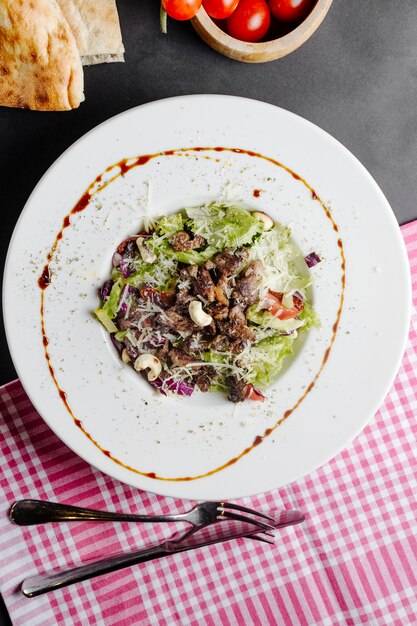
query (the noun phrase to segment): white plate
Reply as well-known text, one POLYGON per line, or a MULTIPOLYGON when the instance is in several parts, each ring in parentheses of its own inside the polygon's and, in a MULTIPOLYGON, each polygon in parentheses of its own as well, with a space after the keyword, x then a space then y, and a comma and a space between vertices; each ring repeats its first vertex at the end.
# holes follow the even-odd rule
MULTIPOLYGON (((7 335, 12 357, 25 389, 41 415, 58 436, 81 457, 104 472, 133 486, 171 496, 202 499, 232 498, 266 491, 298 479, 337 454, 363 427, 381 403, 394 379, 404 349, 410 316, 410 279, 405 249, 396 220, 384 196, 367 171, 341 144, 312 124, 284 110, 255 101, 223 96, 191 96, 164 100, 130 110, 97 127, 64 153, 45 175, 29 199, 16 228, 7 258, 4 286, 4 310, 7 335), (157 397, 147 383, 120 362, 103 329, 90 313, 97 305, 97 288, 108 275, 113 250, 124 237, 137 231, 144 213, 150 183, 154 213, 164 213, 224 196, 265 212, 292 228, 293 237, 305 254, 315 250, 323 259, 312 271, 316 280, 311 294, 323 325, 308 334, 263 403, 247 402, 236 409, 219 394, 196 394, 191 399, 157 397), (42 293, 37 282, 64 219, 98 175, 122 159, 177 149, 177 153, 157 156, 119 176, 93 197, 84 210, 72 215, 50 263, 52 282, 42 293), (199 479, 236 457, 296 405, 288 419, 236 463, 199 479), (251 150, 280 162, 307 181, 311 188, 285 168, 257 156, 226 150, 181 151, 182 147, 220 147, 251 150), (48 369, 41 333, 41 292, 44 296, 46 347, 58 386, 65 392, 72 418, 48 369), (342 301, 342 249, 346 259, 346 286, 340 321, 332 346, 333 330, 342 301), (157 480, 139 472, 170 478, 190 477, 194 480, 157 480), (90 438, 77 426, 79 420, 90 438), (91 439, 114 457, 106 455, 91 439), (329 358, 320 372, 325 354, 329 358)), ((115 166, 90 191, 121 170, 115 166)))

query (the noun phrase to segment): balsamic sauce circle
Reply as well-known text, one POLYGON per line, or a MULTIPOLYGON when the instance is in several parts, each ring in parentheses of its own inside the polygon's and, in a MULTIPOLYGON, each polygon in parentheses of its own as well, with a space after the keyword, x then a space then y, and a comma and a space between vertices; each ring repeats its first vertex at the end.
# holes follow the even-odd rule
MULTIPOLYGON (((342 276, 341 281, 341 293, 339 307, 332 329, 332 337, 323 357, 320 367, 302 395, 292 407, 286 411, 273 427, 267 428, 262 435, 256 436, 252 444, 243 450, 240 454, 221 465, 200 475, 180 477, 167 477, 159 476, 154 472, 144 472, 125 464, 112 455, 110 451, 102 448, 99 444, 84 427, 81 421, 74 414, 69 404, 66 392, 60 387, 53 368, 48 348, 49 342, 46 332, 44 315, 45 303, 45 293, 53 278, 49 265, 63 236, 65 229, 71 225, 71 216, 81 212, 87 208, 92 197, 120 176, 125 174, 133 168, 147 164, 153 158, 168 156, 188 156, 188 153, 210 151, 219 152, 226 151, 263 159, 285 170, 295 179, 303 183, 309 190, 313 200, 318 201, 323 209, 327 218, 331 221, 333 229, 337 234, 339 230, 329 210, 310 185, 302 178, 290 169, 274 159, 252 151, 237 148, 217 147, 192 147, 160 152, 122 160, 115 164, 107 167, 105 171, 96 178, 63 221, 62 226, 56 237, 52 247, 47 256, 47 261, 37 282, 41 292, 41 304, 40 308, 42 341, 46 360, 50 374, 60 397, 76 425, 101 452, 117 464, 137 474, 150 478, 169 482, 192 481, 210 476, 234 464, 260 444, 296 410, 313 388, 327 361, 335 339, 343 307, 346 276, 346 263, 342 239, 336 240, 340 251, 342 276), (104 174, 116 168, 118 172, 105 182, 100 185, 104 174)), ((254 193, 254 197, 258 197, 258 193, 254 193)), ((253 191, 261 193, 258 189, 253 191)))

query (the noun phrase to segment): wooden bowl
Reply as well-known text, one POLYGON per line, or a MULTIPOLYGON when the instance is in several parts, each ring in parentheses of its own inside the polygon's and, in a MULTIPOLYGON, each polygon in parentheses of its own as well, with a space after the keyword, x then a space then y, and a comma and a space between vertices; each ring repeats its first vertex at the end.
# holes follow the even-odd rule
POLYGON ((333 0, 317 0, 316 4, 308 16, 290 32, 276 39, 257 43, 249 43, 233 38, 218 27, 208 15, 202 5, 195 17, 191 21, 194 28, 201 38, 213 49, 230 58, 247 63, 256 63, 274 60, 288 55, 307 41, 320 25, 327 13, 333 0))

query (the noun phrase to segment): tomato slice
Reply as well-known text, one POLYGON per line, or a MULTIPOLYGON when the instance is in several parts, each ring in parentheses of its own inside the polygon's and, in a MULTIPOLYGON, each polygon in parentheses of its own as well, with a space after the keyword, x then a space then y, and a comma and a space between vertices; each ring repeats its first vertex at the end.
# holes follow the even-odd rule
POLYGON ((287 308, 282 304, 283 294, 278 292, 268 291, 267 295, 264 301, 264 305, 267 310, 273 315, 279 319, 282 320, 292 319, 296 317, 302 309, 303 307, 302 301, 298 298, 293 298, 293 307, 287 308))
POLYGON ((248 399, 256 401, 260 401, 264 402, 265 398, 264 394, 260 391, 256 389, 255 389, 253 385, 249 383, 247 387, 246 396, 248 399))

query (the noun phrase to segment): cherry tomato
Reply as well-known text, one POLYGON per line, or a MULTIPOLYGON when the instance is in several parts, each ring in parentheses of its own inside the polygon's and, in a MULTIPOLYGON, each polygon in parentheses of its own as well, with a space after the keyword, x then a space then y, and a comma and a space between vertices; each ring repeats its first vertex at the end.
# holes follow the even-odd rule
POLYGON ((239 0, 203 0, 203 5, 208 15, 214 19, 225 19, 229 17, 237 7, 239 0))
POLYGON ((265 397, 263 393, 253 387, 253 385, 249 383, 247 387, 246 393, 246 397, 251 400, 260 401, 264 401, 265 397))
POLYGON ((262 39, 266 34, 270 25, 270 14, 268 6, 265 0, 241 0, 235 10, 227 20, 227 31, 233 37, 248 42, 256 42, 262 39))
POLYGON ((306 17, 310 10, 315 0, 269 0, 269 7, 272 14, 277 20, 288 22, 298 21, 306 17))
POLYGON ((190 19, 194 17, 201 6, 202 0, 162 0, 162 5, 167 14, 174 19, 183 21, 190 19))
POLYGON ((269 291, 265 299, 264 303, 265 307, 270 313, 276 317, 281 320, 293 319, 298 315, 300 311, 303 307, 302 302, 298 299, 293 298, 293 307, 287 308, 282 304, 282 300, 283 294, 275 292, 269 291))

